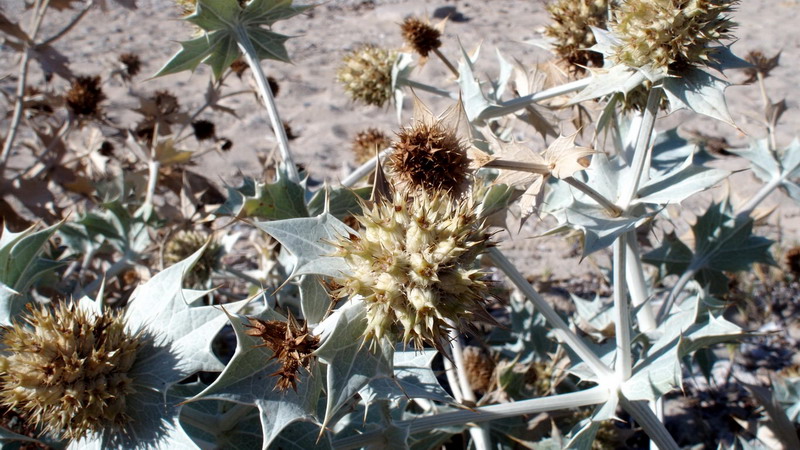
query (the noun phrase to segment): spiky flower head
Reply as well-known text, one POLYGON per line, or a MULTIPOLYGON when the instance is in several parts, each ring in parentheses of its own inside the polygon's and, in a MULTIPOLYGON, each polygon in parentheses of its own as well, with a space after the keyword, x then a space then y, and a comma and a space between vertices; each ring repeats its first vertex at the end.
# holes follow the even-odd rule
POLYGON ((489 391, 493 386, 495 379, 494 375, 496 363, 488 353, 480 347, 472 346, 468 346, 463 349, 464 366, 469 383, 473 390, 479 393, 484 393, 489 391))
POLYGON ((0 357, 0 403, 22 413, 27 422, 56 437, 71 439, 80 439, 91 433, 112 429, 123 432, 130 419, 126 411, 126 398, 135 391, 132 378, 128 374, 135 362, 137 350, 141 343, 141 335, 128 334, 119 314, 107 311, 100 315, 79 308, 74 304, 62 303, 52 309, 45 306, 29 306, 27 314, 23 315, 24 324, 17 322, 4 330, 2 340, 7 355, 0 357))
MULTIPOLYGON (((164 249, 164 262, 166 266, 170 266, 187 258, 201 248, 210 239, 207 234, 197 231, 182 230, 171 237, 164 249)), ((189 273, 186 274, 185 280, 188 286, 203 287, 210 278, 213 271, 219 266, 219 262, 223 249, 216 241, 212 240, 209 245, 189 273)))
POLYGON ((412 47, 414 51, 424 58, 428 56, 430 52, 437 50, 442 44, 440 39, 442 32, 428 23, 414 17, 408 17, 401 25, 401 29, 404 40, 412 47))
POLYGON ((588 49, 597 43, 590 27, 605 28, 608 14, 608 0, 557 0, 546 7, 552 19, 552 23, 545 27, 544 34, 553 39, 556 52, 561 58, 572 66, 575 71, 583 71, 582 66, 592 65, 601 68, 603 64, 603 55, 588 49))
POLYGON ((739 1, 733 0, 628 0, 621 3, 614 15, 613 31, 620 42, 613 57, 616 62, 632 67, 650 66, 658 70, 678 72, 687 67, 706 64, 713 62, 715 49, 709 45, 731 37, 730 31, 735 25, 728 16, 739 1))
POLYGON ((457 196, 463 193, 469 186, 471 171, 467 150, 470 146, 469 137, 469 126, 462 106, 460 102, 438 117, 434 116, 415 96, 413 124, 399 132, 388 162, 392 175, 403 187, 433 191, 443 190, 457 196))
POLYGON ((397 52, 373 45, 367 44, 347 54, 343 59, 343 63, 337 73, 337 81, 343 84, 344 88, 354 100, 361 101, 369 105, 382 106, 392 98, 392 68, 397 58, 397 52))
POLYGON ((122 65, 123 70, 122 75, 125 80, 130 81, 134 77, 140 73, 142 64, 141 60, 137 54, 133 53, 124 53, 119 56, 119 60, 122 65))
POLYGON ((418 349, 426 343, 441 349, 451 327, 465 328, 467 323, 477 318, 491 319, 483 308, 488 291, 484 272, 473 267, 477 256, 488 246, 488 235, 478 221, 472 199, 455 199, 443 193, 396 191, 390 197, 375 203, 357 218, 362 231, 339 239, 336 255, 344 258, 352 275, 334 280, 341 286, 339 294, 360 295, 366 304, 367 325, 364 336, 375 345, 383 338, 401 338, 404 344, 412 343, 418 349))
POLYGON ((264 341, 258 346, 269 348, 273 353, 272 359, 277 359, 282 368, 270 375, 279 377, 276 388, 282 390, 286 390, 290 387, 297 391, 298 372, 301 367, 308 371, 316 358, 313 353, 319 346, 320 338, 310 333, 306 322, 302 320, 302 325, 290 314, 286 322, 273 320, 267 321, 255 318, 249 318, 249 329, 245 334, 260 338, 264 341))
POLYGON ((352 144, 352 149, 357 163, 361 164, 367 161, 381 151, 389 147, 392 143, 390 138, 383 132, 375 128, 369 128, 359 132, 355 137, 352 144))
POLYGON ((100 76, 78 76, 73 81, 71 86, 66 95, 66 103, 69 109, 77 116, 89 116, 96 115, 99 111, 99 105, 106 97, 102 90, 100 76))

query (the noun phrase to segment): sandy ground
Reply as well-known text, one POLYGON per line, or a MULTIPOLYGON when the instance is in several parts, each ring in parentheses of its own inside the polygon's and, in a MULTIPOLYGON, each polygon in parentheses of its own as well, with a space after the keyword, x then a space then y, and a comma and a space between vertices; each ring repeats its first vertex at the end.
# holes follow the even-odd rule
MULTIPOLYGON (((334 80, 343 53, 365 42, 388 47, 402 47, 398 24, 408 15, 430 16, 440 7, 454 7, 464 20, 447 23, 443 52, 457 61, 459 40, 467 50, 483 43, 478 73, 494 73, 496 49, 528 66, 551 58, 547 52, 522 42, 539 36, 537 31, 547 19, 542 0, 444 1, 327 1, 304 15, 277 24, 276 31, 295 36, 287 45, 294 64, 265 61, 265 71, 279 81, 281 88, 277 103, 282 115, 299 137, 290 144, 297 161, 305 165, 314 178, 336 181, 354 167, 349 149, 353 134, 366 127, 377 127, 389 133, 399 130, 393 109, 369 107, 353 103, 334 80)), ((203 66, 193 74, 185 73, 147 80, 179 47, 176 41, 188 39, 193 29, 178 20, 179 10, 170 0, 138 0, 138 10, 124 10, 109 0, 109 11, 93 10, 69 38, 55 44, 69 59, 76 74, 106 73, 116 65, 119 53, 136 52, 146 61, 143 72, 130 89, 143 93, 169 88, 189 111, 201 104, 211 72, 203 66)), ((800 4, 796 1, 744 0, 734 18, 740 23, 733 51, 743 57, 749 50, 761 50, 769 55, 782 50, 781 65, 768 80, 768 94, 775 100, 786 98, 789 107, 780 125, 779 142, 785 146, 800 128, 800 113, 795 93, 800 65, 800 4)), ((225 154, 210 153, 201 160, 199 170, 232 184, 242 175, 258 176, 260 169, 257 154, 272 151, 275 145, 266 115, 251 95, 230 98, 225 104, 237 111, 239 118, 214 116, 219 134, 233 140, 233 150, 225 154)), ((523 261, 529 275, 552 273, 560 279, 595 271, 591 259, 578 264, 571 244, 561 239, 529 239, 549 226, 531 219, 509 251, 516 261, 523 261)), ((761 137, 765 133, 755 120, 761 108, 760 94, 756 86, 733 86, 727 90, 731 111, 737 124, 750 136, 761 137)), ((138 103, 126 94, 129 88, 112 79, 105 88, 113 102, 108 102, 107 114, 119 123, 134 125, 137 116, 126 110, 138 103)), ((684 114, 663 121, 708 134, 726 136, 730 142, 743 143, 748 138, 726 125, 684 114)), ((432 60, 414 75, 414 79, 456 91, 455 83, 438 61, 432 60)), ((798 208, 785 207, 773 219, 781 221, 785 246, 799 242, 798 208)), ((751 174, 740 174, 733 178, 737 193, 745 198, 759 187, 751 174)), ((43 30, 44 36, 58 29, 72 16, 70 11, 48 15, 43 30)), ((0 76, 15 73, 15 55, 4 48, 0 57, 0 76)), ((0 0, 10 18, 21 13, 19 0, 0 0)), ((437 112, 445 108, 448 103, 428 95, 421 96, 437 112)), ((228 87, 232 92, 249 86, 232 76, 228 87)), ((0 81, 0 88, 12 93, 13 76, 0 81)), ((792 203, 787 197, 775 195, 769 202, 792 203)), ((42 79, 38 69, 31 74, 34 85, 42 79)), ((690 207, 708 203, 710 196, 691 203, 690 207)), ((741 73, 731 73, 731 82, 743 80, 741 73)), ((740 162, 722 163, 734 168, 747 167, 740 162)), ((410 116, 410 102, 406 102, 405 120, 410 116)))

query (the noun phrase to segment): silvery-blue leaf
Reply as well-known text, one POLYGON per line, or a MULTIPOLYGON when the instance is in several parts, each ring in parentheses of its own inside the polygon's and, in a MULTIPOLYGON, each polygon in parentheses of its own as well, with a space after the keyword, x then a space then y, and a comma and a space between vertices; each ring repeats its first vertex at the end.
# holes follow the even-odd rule
POLYGON ((678 128, 673 128, 656 134, 653 146, 651 160, 651 178, 655 178, 662 174, 672 170, 679 166, 683 165, 688 158, 692 157, 694 164, 702 165, 715 159, 696 143, 689 142, 678 134, 678 128))
POLYGON ((450 404, 456 401, 441 387, 431 367, 431 363, 438 353, 434 350, 427 350, 419 351, 411 350, 409 351, 395 351, 393 366, 394 371, 391 377, 383 377, 372 380, 362 392, 362 397, 369 398, 389 399, 398 398, 422 398, 450 404))
POLYGON ((329 433, 324 433, 320 438, 319 425, 304 421, 298 421, 289 425, 273 440, 270 448, 274 448, 284 450, 327 450, 333 448, 330 439, 329 433))
POLYGON ((343 258, 331 256, 337 249, 331 244, 343 236, 348 236, 355 233, 352 229, 327 212, 310 218, 298 218, 254 223, 277 240, 298 259, 289 278, 305 274, 314 274, 340 277, 347 273, 349 269, 343 258))
POLYGON ((480 47, 477 48, 472 57, 461 46, 462 58, 458 65, 459 77, 458 82, 461 90, 462 100, 467 117, 470 122, 477 120, 485 110, 487 110, 491 105, 483 92, 479 81, 474 73, 474 63, 477 59, 480 51, 480 47))
MULTIPOLYGON (((263 448, 268 447, 284 428, 295 421, 304 420, 313 420, 318 399, 322 389, 322 376, 316 365, 312 366, 310 374, 301 368, 296 391, 275 389, 279 377, 272 375, 282 367, 279 361, 272 359, 272 352, 261 345, 261 339, 246 334, 244 328, 249 319, 243 316, 229 314, 229 318, 237 338, 237 345, 234 356, 216 380, 191 400, 200 402, 204 399, 225 400, 254 405, 258 408, 263 437, 263 448)), ((263 320, 276 320, 285 321, 285 319, 274 311, 268 310, 259 317, 263 320)))
POLYGON ((715 77, 704 71, 694 68, 690 68, 683 72, 680 77, 668 77, 663 80, 663 87, 670 104, 670 112, 686 108, 698 113, 703 114, 722 121, 736 127, 728 110, 724 95, 724 91, 730 83, 715 77))
POLYGON ((651 203, 660 205, 671 204, 678 204, 696 193, 709 189, 730 175, 730 172, 720 169, 713 169, 694 164, 692 154, 690 154, 682 165, 658 177, 652 179, 639 189, 637 193, 638 198, 633 201, 639 203, 651 203))
POLYGON ((613 309, 613 303, 609 301, 605 301, 597 294, 593 301, 586 300, 574 294, 570 294, 576 308, 576 312, 579 318, 592 328, 594 332, 585 330, 585 327, 581 327, 588 333, 600 339, 607 337, 609 333, 613 333, 614 328, 613 309))
POLYGON ((642 71, 632 69, 626 66, 619 64, 607 69, 594 69, 592 77, 587 87, 570 100, 569 104, 576 104, 585 101, 604 97, 616 93, 626 94, 643 83, 647 78, 642 71))
POLYGON ((306 320, 310 327, 320 322, 325 316, 327 312, 331 307, 331 298, 328 292, 321 283, 319 277, 311 275, 306 275, 300 278, 299 286, 301 302, 301 307, 304 319, 306 320))
POLYGON ((320 360, 327 364, 327 401, 325 419, 322 426, 326 426, 340 407, 372 380, 378 377, 391 375, 393 347, 385 339, 371 350, 371 343, 364 341, 363 334, 366 328, 366 310, 362 302, 352 300, 338 309, 323 322, 322 343, 316 352, 320 360))
POLYGON ((491 81, 492 88, 490 92, 490 98, 495 102, 499 102, 504 94, 508 82, 513 72, 513 65, 511 64, 504 58, 499 49, 496 49, 496 53, 499 65, 499 74, 496 80, 491 81))

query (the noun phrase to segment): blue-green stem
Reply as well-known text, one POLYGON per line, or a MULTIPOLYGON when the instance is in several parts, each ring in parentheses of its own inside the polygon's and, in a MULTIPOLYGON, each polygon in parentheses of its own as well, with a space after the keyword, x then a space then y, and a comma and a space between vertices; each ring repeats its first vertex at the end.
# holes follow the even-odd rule
POLYGON ((637 322, 640 332, 647 332, 655 329, 657 326, 652 306, 648 301, 649 296, 641 259, 635 230, 627 233, 626 244, 626 279, 633 307, 638 309, 637 314, 637 322))
POLYGON ((459 100, 459 94, 452 92, 423 83, 408 79, 402 78, 404 79, 398 80, 398 84, 402 86, 407 86, 417 90, 428 92, 437 95, 455 100, 459 100))
POLYGON ((241 26, 236 26, 235 31, 238 44, 243 53, 247 62, 253 73, 259 92, 269 116, 274 133, 278 141, 279 150, 283 161, 286 168, 289 181, 296 183, 300 181, 299 175, 291 154, 286 133, 275 103, 274 97, 262 68, 256 52, 246 32, 241 26))
MULTIPOLYGON (((463 410, 396 422, 397 426, 408 426, 410 434, 418 433, 436 428, 461 425, 468 423, 479 423, 530 414, 589 406, 604 403, 609 399, 610 391, 600 385, 583 391, 500 404, 478 407, 473 410, 463 410)), ((365 447, 371 443, 379 441, 383 436, 383 430, 376 430, 334 441, 333 447, 340 450, 365 447)))
POLYGON ((568 94, 582 89, 589 85, 591 77, 581 79, 548 89, 510 100, 489 108, 480 114, 479 120, 483 121, 504 116, 521 110, 533 104, 546 100, 568 94))
POLYGON ((613 283, 614 291, 613 295, 614 305, 616 353, 615 370, 618 382, 622 383, 630 378, 633 364, 631 350, 632 345, 631 338, 630 311, 627 297, 626 270, 626 237, 624 233, 614 241, 613 248, 613 283))
POLYGON ((631 179, 627 182, 628 189, 623 192, 617 204, 626 210, 635 197, 638 190, 640 181, 646 178, 648 173, 645 167, 649 151, 656 118, 661 98, 663 94, 660 87, 655 86, 650 89, 646 108, 643 112, 640 125, 637 136, 632 164, 631 179))
POLYGON ((489 255, 497 268, 504 272, 511 282, 534 304, 537 309, 545 318, 558 338, 574 351, 591 369, 601 379, 613 378, 613 372, 588 346, 580 337, 575 334, 556 312, 536 291, 525 278, 497 247, 491 247, 488 251, 489 255))
POLYGON ((679 450, 680 448, 677 444, 654 412, 650 408, 646 402, 628 400, 623 395, 619 395, 620 404, 636 421, 644 430, 650 439, 662 450, 679 450))

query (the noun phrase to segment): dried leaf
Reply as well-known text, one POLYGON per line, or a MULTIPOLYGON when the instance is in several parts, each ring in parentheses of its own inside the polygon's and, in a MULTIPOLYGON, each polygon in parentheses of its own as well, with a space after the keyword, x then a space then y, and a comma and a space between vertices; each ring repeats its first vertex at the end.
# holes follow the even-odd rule
POLYGON ((561 136, 552 143, 544 153, 543 157, 552 168, 551 174, 560 179, 570 177, 576 172, 584 169, 588 167, 590 161, 587 157, 597 152, 590 148, 576 146, 574 142, 578 133, 568 136, 561 136))

